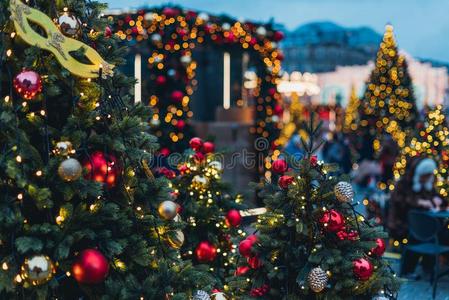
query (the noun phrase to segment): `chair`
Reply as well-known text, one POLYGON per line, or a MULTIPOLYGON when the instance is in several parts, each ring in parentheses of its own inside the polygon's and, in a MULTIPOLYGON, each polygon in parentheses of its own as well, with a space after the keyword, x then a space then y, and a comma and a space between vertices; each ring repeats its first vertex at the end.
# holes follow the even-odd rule
POLYGON ((436 218, 423 211, 412 210, 408 213, 409 235, 418 241, 418 243, 404 246, 404 251, 409 251, 425 255, 433 255, 435 258, 435 264, 431 279, 433 286, 433 292, 432 297, 435 298, 437 286, 437 282, 439 278, 439 255, 449 252, 449 246, 440 245, 439 242, 438 234, 441 229, 443 224, 436 218))

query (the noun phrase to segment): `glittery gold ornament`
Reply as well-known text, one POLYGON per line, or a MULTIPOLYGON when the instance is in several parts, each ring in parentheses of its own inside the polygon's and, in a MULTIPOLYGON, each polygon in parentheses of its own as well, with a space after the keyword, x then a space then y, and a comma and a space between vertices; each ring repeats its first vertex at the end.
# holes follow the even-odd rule
POLYGON ((327 285, 328 281, 328 277, 325 271, 319 267, 316 267, 311 270, 308 276, 308 283, 310 288, 316 293, 318 293, 325 289, 327 285))
POLYGON ((180 249, 182 246, 185 240, 185 237, 182 231, 180 230, 175 230, 177 231, 172 231, 167 233, 167 242, 170 246, 171 247, 175 249, 180 249))
POLYGON ((21 272, 20 274, 23 279, 30 284, 35 286, 43 284, 49 281, 53 276, 55 272, 55 268, 53 263, 49 257, 44 255, 35 255, 30 258, 26 258, 21 268, 21 272))
POLYGON ((68 182, 78 180, 82 173, 82 167, 79 161, 73 158, 68 158, 61 163, 58 168, 58 173, 59 175, 63 180, 68 182))
POLYGON ((197 175, 193 177, 192 182, 193 187, 198 188, 204 188, 208 185, 209 181, 208 177, 197 175))
POLYGON ((161 217, 166 220, 170 220, 174 219, 177 215, 177 211, 178 207, 176 203, 172 201, 168 200, 161 202, 158 208, 158 212, 161 217))

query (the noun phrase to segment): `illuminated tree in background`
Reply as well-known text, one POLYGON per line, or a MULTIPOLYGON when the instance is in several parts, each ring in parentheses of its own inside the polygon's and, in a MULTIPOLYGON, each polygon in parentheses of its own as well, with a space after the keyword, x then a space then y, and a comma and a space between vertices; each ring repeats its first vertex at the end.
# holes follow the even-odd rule
POLYGON ((367 83, 367 87, 363 98, 360 113, 360 125, 358 130, 361 134, 365 141, 366 146, 361 151, 361 157, 366 158, 372 158, 379 149, 386 134, 390 135, 400 148, 405 147, 407 132, 413 128, 417 117, 417 113, 411 80, 405 58, 399 55, 391 25, 387 25, 376 59, 374 68, 367 83))
POLYGON ((395 178, 398 179, 403 176, 406 168, 406 165, 410 158, 417 156, 426 156, 435 160, 438 165, 438 172, 436 176, 437 180, 436 185, 441 196, 447 199, 449 192, 449 176, 448 172, 449 164, 449 129, 448 129, 445 116, 442 111, 442 106, 440 105, 427 113, 424 123, 419 126, 419 134, 417 134, 413 137, 408 145, 402 149, 401 154, 395 165, 394 174, 395 178))
POLYGON ((216 278, 218 283, 216 287, 221 289, 225 287, 226 278, 234 274, 236 263, 236 248, 234 241, 238 235, 245 235, 240 226, 242 219, 239 209, 243 200, 240 194, 234 197, 230 195, 230 188, 227 183, 222 180, 223 167, 219 156, 213 152, 213 144, 209 142, 203 142, 198 138, 193 138, 190 143, 195 152, 186 151, 186 160, 178 166, 179 175, 173 181, 173 186, 176 202, 179 206, 179 215, 188 224, 184 230, 185 242, 181 250, 183 258, 191 260, 198 265, 207 267, 208 271, 216 278))
MULTIPOLYGON (((189 127, 189 119, 194 115, 189 106, 189 102, 197 84, 195 73, 198 64, 192 59, 192 54, 200 44, 221 48, 231 53, 236 52, 248 51, 258 56, 256 68, 259 79, 257 87, 254 92, 255 98, 255 122, 250 131, 258 137, 266 138, 269 143, 263 153, 266 157, 273 148, 277 147, 276 140, 279 135, 280 125, 278 121, 281 108, 281 98, 276 89, 276 83, 284 54, 278 49, 278 43, 283 37, 283 33, 273 29, 271 24, 265 24, 243 23, 226 16, 219 17, 175 7, 166 7, 147 10, 140 10, 134 14, 125 14, 114 17, 118 36, 123 40, 128 41, 129 45, 136 45, 135 50, 143 55, 143 61, 147 61, 151 75, 143 80, 151 95, 148 100, 150 105, 155 111, 152 122, 155 134, 159 137, 161 146, 171 151, 182 152, 187 148, 188 141, 192 136, 189 127)), ((269 168, 269 156, 265 167, 269 168)))
POLYGON ((360 100, 358 96, 357 95, 355 86, 351 86, 351 92, 347 107, 346 108, 343 127, 346 132, 356 131, 358 127, 358 122, 357 124, 359 114, 360 100))

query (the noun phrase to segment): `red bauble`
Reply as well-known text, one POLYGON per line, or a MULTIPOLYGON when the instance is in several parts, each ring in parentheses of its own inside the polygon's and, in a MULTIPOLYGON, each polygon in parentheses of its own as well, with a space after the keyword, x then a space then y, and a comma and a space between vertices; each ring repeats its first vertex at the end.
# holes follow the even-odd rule
POLYGON ((167 81, 166 77, 162 75, 158 75, 160 76, 157 76, 155 81, 157 85, 162 86, 160 85, 164 85, 167 81))
POLYGON ((214 143, 206 141, 206 142, 203 143, 202 148, 202 152, 207 154, 208 153, 213 153, 215 151, 215 147, 214 143))
POLYGON ((360 280, 365 281, 369 279, 373 273, 374 268, 371 262, 368 260, 364 258, 360 258, 353 261, 353 272, 356 277, 360 280))
POLYGON ((268 284, 264 284, 261 286, 256 288, 252 288, 250 291, 250 296, 253 297, 261 297, 263 296, 270 291, 270 286, 268 284))
POLYGON ((196 163, 200 163, 204 161, 205 159, 205 158, 204 154, 200 152, 196 152, 193 156, 193 158, 196 163))
POLYGON ((248 256, 247 261, 249 265, 252 269, 257 269, 261 267, 262 266, 262 262, 261 261, 258 257, 259 256, 252 256, 254 257, 249 257, 248 256))
POLYGON ((281 159, 276 159, 272 164, 272 169, 274 173, 281 174, 287 171, 288 167, 288 166, 285 160, 281 159))
POLYGON ((285 60, 284 59, 284 54, 280 51, 278 51, 277 55, 277 59, 281 61, 285 60))
POLYGON ((279 117, 283 115, 283 111, 284 111, 281 105, 276 104, 273 109, 273 113, 278 116, 279 116, 279 117))
POLYGON ((42 91, 42 81, 40 76, 37 72, 24 70, 15 77, 13 81, 13 85, 17 93, 23 98, 29 100, 33 99, 36 95, 42 91))
POLYGON ((273 37, 274 41, 278 42, 282 40, 284 37, 284 33, 280 31, 275 31, 273 37))
POLYGON ((256 243, 258 239, 258 237, 254 234, 250 235, 246 238, 246 239, 251 241, 252 243, 256 243))
POLYGON ((344 216, 339 212, 333 209, 330 210, 325 212, 324 212, 322 216, 318 221, 322 224, 326 231, 331 232, 336 232, 340 231, 344 228, 345 224, 344 216))
POLYGON ((190 171, 189 167, 185 164, 181 165, 178 168, 179 171, 181 175, 183 175, 189 172, 190 171))
POLYGON ((164 8, 162 12, 167 18, 171 18, 177 16, 179 14, 179 10, 177 9, 172 8, 168 7, 166 8, 164 8))
POLYGON ((217 254, 217 250, 215 246, 211 243, 208 241, 202 241, 204 242, 200 242, 195 250, 195 254, 198 261, 201 262, 211 262, 215 260, 217 254))
POLYGON ((109 264, 107 260, 102 253, 97 250, 93 249, 87 249, 82 251, 78 257, 76 262, 72 265, 72 272, 74 277, 79 283, 86 284, 97 284, 103 282, 107 276, 109 269, 109 264))
POLYGON ((184 120, 178 120, 175 126, 179 131, 182 131, 184 128, 186 124, 184 120))
POLYGON ((202 147, 203 143, 203 142, 200 138, 196 137, 193 137, 189 142, 189 144, 190 148, 196 151, 200 151, 202 147))
POLYGON ((275 95, 277 91, 276 88, 273 87, 268 89, 268 93, 270 96, 274 96, 275 95))
POLYGON ((91 154, 89 158, 84 161, 83 165, 88 171, 85 176, 86 180, 87 179, 93 180, 97 182, 106 183, 108 188, 115 187, 116 183, 118 177, 121 172, 121 168, 115 156, 111 154, 106 154, 100 151, 96 151, 91 154))
POLYGON ((176 90, 171 93, 171 100, 174 102, 178 103, 182 102, 183 96, 184 98, 184 93, 178 90, 176 90))
POLYGON ((252 249, 255 242, 255 241, 248 239, 244 239, 246 240, 241 241, 239 245, 239 251, 242 256, 247 257, 251 257, 252 255, 252 249))
POLYGON ((246 266, 241 266, 237 267, 237 268, 235 272, 235 275, 238 276, 245 275, 250 269, 250 267, 246 266))
POLYGON ((105 28, 104 35, 106 38, 110 38, 111 37, 113 33, 110 27, 108 26, 105 28))
POLYGON ((239 211, 235 209, 230 209, 226 215, 226 224, 230 227, 237 227, 241 224, 241 220, 242 218, 239 211))
POLYGON ((312 166, 316 166, 318 161, 318 159, 316 155, 312 155, 310 158, 310 163, 312 166))
POLYGON ((374 247, 371 251, 372 254, 378 256, 382 256, 384 253, 386 249, 386 245, 384 240, 381 238, 377 238, 376 241, 376 247, 374 247))
POLYGON ((169 156, 171 152, 170 151, 169 149, 164 147, 165 148, 161 148, 159 151, 159 154, 164 157, 165 157, 169 156))
POLYGON ((257 44, 257 39, 254 37, 253 36, 249 42, 250 45, 253 46, 257 44))
POLYGON ((278 181, 278 184, 282 189, 286 189, 290 186, 289 185, 293 183, 294 179, 294 177, 286 175, 284 175, 280 177, 278 181))

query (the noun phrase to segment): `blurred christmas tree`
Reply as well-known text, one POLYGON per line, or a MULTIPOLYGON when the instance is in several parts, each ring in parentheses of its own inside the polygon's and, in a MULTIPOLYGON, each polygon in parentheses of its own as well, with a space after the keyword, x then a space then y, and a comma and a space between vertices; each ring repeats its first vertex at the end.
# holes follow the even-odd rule
POLYGON ((375 67, 367 83, 367 87, 361 105, 358 133, 365 139, 365 146, 359 150, 361 153, 361 157, 371 159, 380 149, 383 139, 386 134, 390 135, 400 148, 404 147, 406 143, 407 132, 413 129, 418 117, 417 112, 411 79, 408 70, 407 63, 403 55, 399 55, 394 37, 392 25, 387 25, 377 56, 375 63, 375 67))
POLYGON ((147 165, 153 158, 152 153, 157 148, 156 139, 148 133, 149 110, 141 105, 134 106, 130 91, 133 80, 122 75, 113 67, 122 63, 124 50, 117 46, 117 40, 106 25, 107 20, 99 17, 104 6, 94 1, 75 0, 67 1, 30 1, 28 6, 18 0, 0 2, 0 26, 1 30, 0 57, 0 145, 0 189, 2 196, 0 203, 0 230, 1 252, 0 293, 2 299, 106 298, 111 299, 187 299, 197 287, 206 288, 210 278, 181 260, 177 249, 183 241, 178 236, 183 224, 167 221, 154 214, 160 202, 170 196, 166 179, 154 179, 147 165))
POLYGON ((398 282, 382 255, 385 250, 386 233, 380 228, 369 222, 355 212, 352 200, 354 194, 350 183, 338 180, 328 175, 332 168, 319 162, 312 154, 317 145, 315 141, 318 129, 309 129, 310 141, 306 146, 307 157, 297 165, 299 172, 295 173, 287 170, 287 162, 281 159, 274 162, 273 170, 278 176, 277 184, 265 184, 261 193, 266 205, 267 213, 260 216, 254 225, 257 229, 257 233, 242 241, 239 246, 240 254, 245 258, 239 267, 235 281, 230 283, 231 288, 241 293, 241 299, 251 299, 259 297, 267 299, 371 299, 375 296, 393 297, 398 288, 398 282))
POLYGON ((358 126, 357 122, 360 104, 360 100, 357 94, 354 84, 351 88, 351 92, 347 107, 346 108, 344 120, 344 127, 343 127, 346 132, 356 131, 358 126))
POLYGON ((236 247, 233 242, 238 235, 244 235, 243 231, 239 228, 242 218, 238 209, 241 208, 242 196, 238 195, 234 197, 230 195, 230 188, 221 178, 223 169, 221 155, 214 153, 214 144, 208 141, 204 142, 198 138, 192 138, 189 144, 194 151, 187 151, 187 160, 178 166, 180 175, 173 180, 173 188, 176 196, 181 218, 188 223, 184 231, 187 239, 182 249, 183 256, 207 268, 220 284, 220 289, 225 288, 226 278, 234 274, 236 263, 235 259, 236 253, 236 247))
POLYGON ((414 135, 412 139, 408 145, 402 149, 401 154, 395 164, 394 175, 396 180, 403 176, 406 169, 407 162, 413 157, 420 156, 426 156, 435 160, 438 165, 438 174, 436 174, 436 187, 442 197, 447 199, 449 191, 449 185, 448 183, 449 175, 447 170, 449 166, 449 129, 448 129, 445 116, 442 111, 443 107, 440 105, 433 110, 427 112, 424 123, 419 125, 418 128, 419 134, 414 135))

